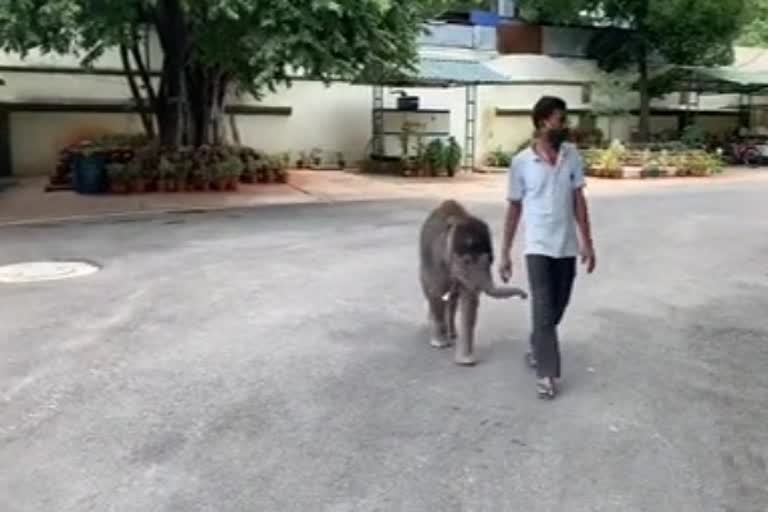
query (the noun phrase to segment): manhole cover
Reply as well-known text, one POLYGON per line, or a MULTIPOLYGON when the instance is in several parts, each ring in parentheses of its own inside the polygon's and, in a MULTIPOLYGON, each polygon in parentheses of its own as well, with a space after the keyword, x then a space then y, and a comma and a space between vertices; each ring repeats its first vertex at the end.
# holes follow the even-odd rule
POLYGON ((43 261, 39 262, 29 262, 0 266, 0 283, 25 283, 43 281, 67 279, 88 275, 98 271, 99 267, 90 263, 78 261, 43 261))

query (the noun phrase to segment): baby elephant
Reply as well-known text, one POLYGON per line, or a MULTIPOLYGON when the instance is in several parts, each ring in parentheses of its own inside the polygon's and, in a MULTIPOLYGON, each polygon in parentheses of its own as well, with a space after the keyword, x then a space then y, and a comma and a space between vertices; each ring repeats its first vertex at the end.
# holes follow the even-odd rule
POLYGON ((455 363, 461 365, 475 365, 473 353, 474 336, 480 292, 495 298, 528 297, 522 289, 511 287, 499 287, 494 284, 491 269, 493 261, 493 249, 490 229, 484 221, 471 215, 457 201, 449 200, 444 202, 430 214, 422 226, 420 236, 420 278, 423 291, 429 303, 430 316, 431 344, 437 348, 449 347, 458 338, 455 354, 455 363), (461 326, 457 337, 455 322, 456 309, 461 304, 461 326))

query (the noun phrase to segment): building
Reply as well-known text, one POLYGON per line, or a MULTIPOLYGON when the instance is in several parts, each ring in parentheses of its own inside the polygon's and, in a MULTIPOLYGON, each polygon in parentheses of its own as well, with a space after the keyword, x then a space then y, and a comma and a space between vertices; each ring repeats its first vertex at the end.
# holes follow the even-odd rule
MULTIPOLYGON (((431 33, 421 40, 420 55, 424 61, 476 64, 503 78, 496 83, 479 86, 475 119, 467 123, 465 87, 408 87, 408 94, 420 96, 421 108, 447 112, 445 131, 464 142, 468 125, 475 134, 474 164, 480 164, 487 153, 497 148, 513 150, 531 135, 530 108, 542 94, 559 95, 568 101, 575 119, 593 110, 593 84, 602 78, 594 63, 585 57, 585 47, 592 31, 600 29, 531 25, 512 18, 499 21, 486 14, 477 23, 438 21, 430 23, 431 33)), ((0 88, 0 175, 46 175, 53 170, 59 149, 81 139, 106 134, 142 132, 116 50, 105 54, 90 70, 81 69, 77 56, 42 55, 34 52, 22 60, 18 55, 0 53, 0 72, 6 84, 0 88)), ((269 152, 291 152, 295 158, 301 152, 319 148, 327 154, 344 153, 347 161, 361 160, 369 153, 373 130, 373 86, 335 83, 328 87, 318 82, 297 80, 291 88, 283 88, 259 102, 247 97, 236 100, 231 108, 242 143, 269 152)), ((731 96, 695 99, 677 94, 654 103, 653 130, 674 129, 683 112, 700 111, 697 121, 718 132, 733 129, 738 123, 738 100, 731 96)), ((629 116, 617 121, 612 134, 627 139, 636 120, 629 116)), ((161 57, 158 45, 151 41, 146 50, 151 67, 156 70, 161 57)), ((738 51, 739 62, 768 67, 768 61, 738 51)), ((383 91, 384 107, 394 107, 396 99, 390 86, 383 91)), ((503 0, 499 12, 514 12, 512 2, 503 0)), ((597 124, 605 130, 608 120, 600 117, 597 124)))

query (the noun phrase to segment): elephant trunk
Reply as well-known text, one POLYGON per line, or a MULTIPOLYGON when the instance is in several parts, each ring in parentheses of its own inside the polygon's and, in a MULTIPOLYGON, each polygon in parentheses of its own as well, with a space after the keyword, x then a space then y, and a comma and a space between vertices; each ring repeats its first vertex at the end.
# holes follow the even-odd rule
POLYGON ((497 299, 504 299, 516 297, 523 299, 527 299, 527 293, 520 288, 508 286, 499 286, 494 283, 492 278, 490 277, 483 288, 483 292, 490 297, 497 299))

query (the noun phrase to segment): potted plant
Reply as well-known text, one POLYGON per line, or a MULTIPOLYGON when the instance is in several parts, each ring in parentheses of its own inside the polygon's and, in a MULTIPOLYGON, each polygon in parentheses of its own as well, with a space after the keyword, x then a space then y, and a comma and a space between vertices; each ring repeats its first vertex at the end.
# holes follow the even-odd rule
POLYGON ((443 141, 440 139, 433 139, 426 147, 424 158, 427 170, 427 174, 431 176, 436 176, 442 173, 445 167, 445 150, 443 141))
POLYGON ((247 183, 253 183, 256 181, 256 177, 258 170, 259 165, 259 161, 255 157, 248 155, 245 162, 244 169, 241 175, 242 182, 247 183))
POLYGON ((206 164, 201 164, 200 162, 196 162, 194 167, 190 170, 190 180, 189 185, 191 190, 204 191, 209 191, 212 175, 212 174, 209 168, 206 164))
POLYGON ((158 178, 157 183, 159 191, 170 192, 174 192, 176 189, 176 166, 171 162, 169 158, 161 155, 158 166, 158 178))
POLYGON ((315 147, 317 148, 313 148, 310 154, 311 161, 313 165, 316 169, 318 166, 319 168, 322 163, 322 149, 315 147))
POLYGON ((124 194, 128 192, 128 176, 126 170, 126 164, 120 163, 111 163, 107 165, 107 172, 109 184, 109 192, 115 194, 124 194))
POLYGON ((278 183, 285 183, 287 180, 287 164, 284 158, 282 159, 278 158, 273 161, 271 168, 271 178, 273 182, 278 183))
POLYGON ((129 192, 140 193, 144 193, 146 190, 145 179, 141 171, 140 165, 135 159, 125 165, 126 180, 127 182, 129 192))
POLYGON ((296 165, 298 169, 303 169, 309 162, 309 160, 308 155, 306 151, 300 151, 299 156, 297 160, 296 165))
POLYGON ((225 161, 215 161, 210 167, 210 188, 213 190, 222 191, 226 189, 226 182, 228 181, 227 172, 227 166, 225 161))
POLYGON ((450 136, 448 142, 445 148, 444 163, 448 176, 453 177, 459 168, 462 156, 462 151, 460 146, 454 137, 450 136))
POLYGON ((243 163, 239 157, 231 157, 226 161, 227 167, 227 173, 228 179, 226 187, 229 190, 237 190, 244 167, 243 163))
POLYGON ((181 191, 186 190, 192 162, 187 159, 181 159, 174 163, 174 171, 173 175, 174 179, 174 191, 181 191))
POLYGON ((486 163, 489 167, 508 168, 511 163, 511 158, 510 154, 506 152, 499 146, 494 151, 490 152, 486 159, 486 163))
POLYGON ((256 173, 256 183, 267 183, 269 179, 269 171, 273 157, 268 154, 265 158, 259 161, 256 173))

